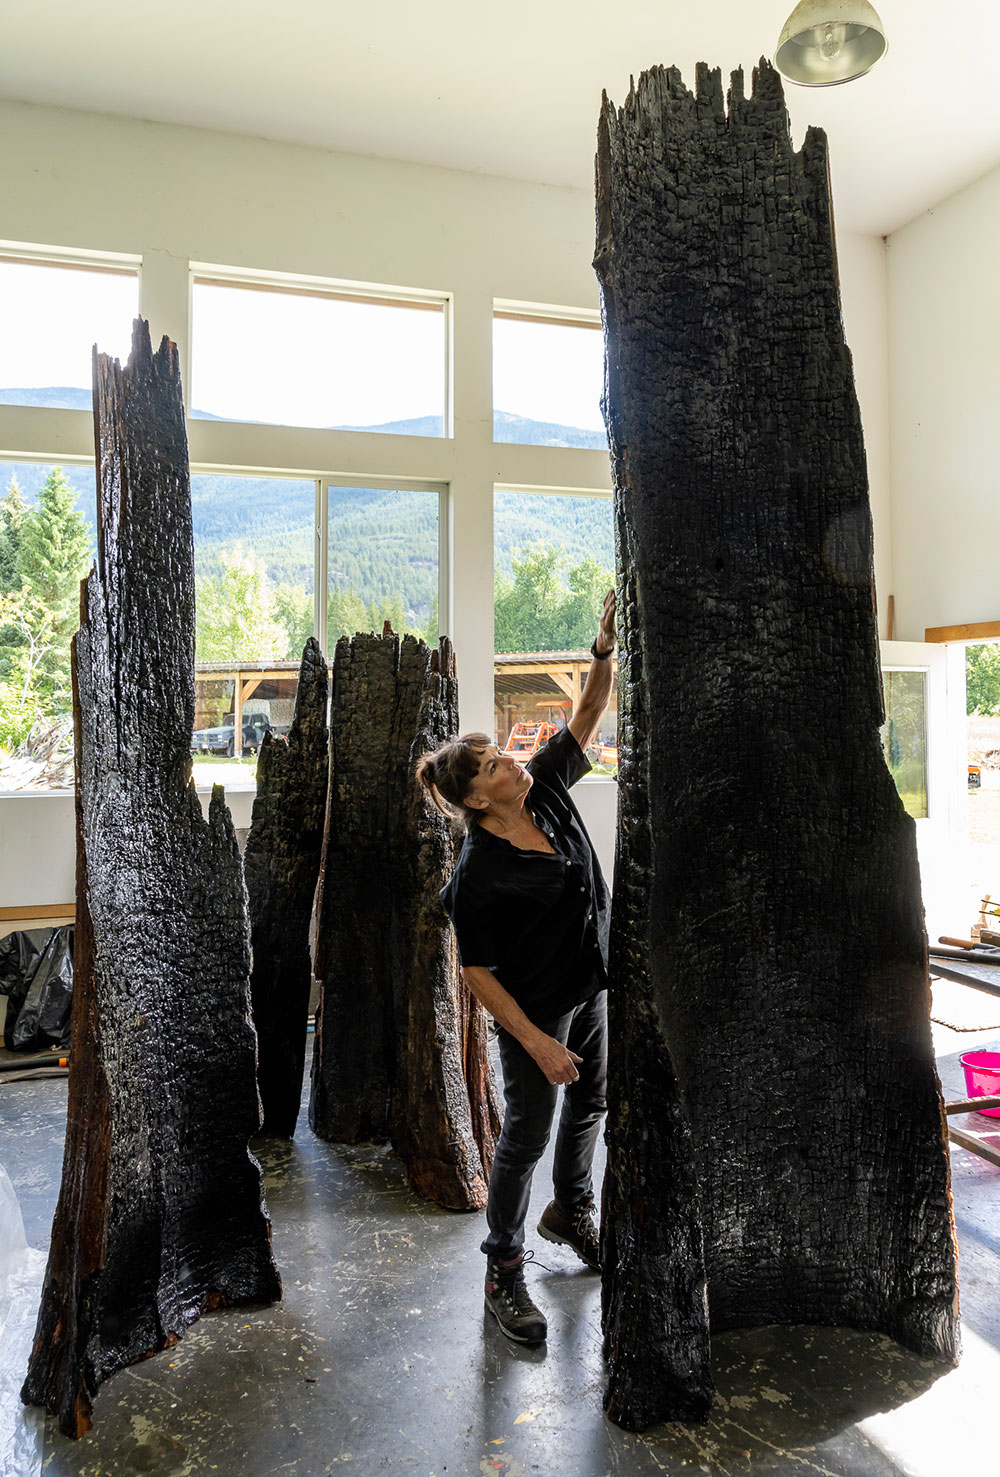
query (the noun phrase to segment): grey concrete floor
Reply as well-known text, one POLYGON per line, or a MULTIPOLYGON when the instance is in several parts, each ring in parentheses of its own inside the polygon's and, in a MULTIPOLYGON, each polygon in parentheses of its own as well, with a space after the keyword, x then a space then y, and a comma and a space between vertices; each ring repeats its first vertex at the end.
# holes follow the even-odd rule
MULTIPOLYGON (((42 1469, 50 1477, 180 1477, 399 1472, 429 1477, 510 1477, 523 1472, 601 1477, 605 1474, 861 1474, 942 1477, 996 1469, 996 1407, 1000 1402, 1000 1310, 996 1294, 1000 1248, 1000 1171, 960 1149, 952 1153, 956 1218, 960 1246, 965 1352, 958 1370, 944 1372, 882 1338, 844 1329, 786 1328, 748 1330, 714 1340, 718 1399, 705 1427, 662 1426, 638 1437, 616 1429, 603 1417, 598 1280, 563 1249, 534 1239, 541 1262, 531 1288, 549 1316, 549 1344, 533 1351, 509 1344, 482 1311, 482 1217, 442 1211, 414 1196, 391 1152, 326 1145, 312 1136, 303 1115, 295 1142, 265 1145, 260 1154, 286 1297, 274 1308, 235 1309, 206 1316, 174 1348, 114 1376, 97 1395, 92 1432, 75 1443, 46 1422, 42 1469)), ((29 1244, 45 1249, 59 1184, 66 1091, 64 1081, 0 1085, 0 1157, 20 1197, 29 1244)), ((963 1093, 957 1054, 974 1046, 1000 1044, 1000 1037, 943 1032, 939 1065, 947 1096, 963 1093)), ((549 1198, 544 1164, 536 1176, 533 1217, 549 1198)))

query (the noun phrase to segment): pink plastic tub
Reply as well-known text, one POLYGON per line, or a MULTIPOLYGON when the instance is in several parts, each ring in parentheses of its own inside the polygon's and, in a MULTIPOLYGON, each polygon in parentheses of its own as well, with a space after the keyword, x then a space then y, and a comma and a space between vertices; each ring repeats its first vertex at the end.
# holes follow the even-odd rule
MULTIPOLYGON (((960 1059, 965 1075, 969 1097, 1000 1095, 1000 1052, 992 1051, 972 1051, 962 1055, 960 1059)), ((1000 1117, 1000 1108, 979 1110, 983 1116, 1000 1117)))

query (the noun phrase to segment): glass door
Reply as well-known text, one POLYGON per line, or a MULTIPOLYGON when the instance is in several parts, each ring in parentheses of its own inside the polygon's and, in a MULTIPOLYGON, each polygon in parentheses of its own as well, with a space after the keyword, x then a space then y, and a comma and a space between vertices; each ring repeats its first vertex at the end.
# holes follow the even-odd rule
POLYGON ((883 752, 904 805, 915 822, 928 934, 933 940, 943 933, 966 936, 976 916, 968 877, 967 852, 965 704, 965 665, 964 646, 909 642, 880 642, 885 718, 881 732, 883 752))

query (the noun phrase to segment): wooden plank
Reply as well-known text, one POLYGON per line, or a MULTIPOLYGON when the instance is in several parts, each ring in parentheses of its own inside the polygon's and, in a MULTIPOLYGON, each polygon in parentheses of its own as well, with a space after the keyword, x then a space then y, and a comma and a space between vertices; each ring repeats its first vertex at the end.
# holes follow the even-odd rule
POLYGON ((41 905, 29 904, 14 907, 0 907, 0 921, 27 921, 35 919, 60 918, 72 919, 75 915, 76 907, 75 903, 41 905))
POLYGON ((712 1397, 709 1331, 764 1324, 824 1322, 877 1330, 942 1361, 957 1357, 956 1276, 941 1098, 934 1070, 914 824, 905 813, 880 753, 881 689, 872 581, 872 546, 861 423, 840 312, 824 134, 814 129, 794 151, 778 73, 762 63, 748 100, 736 72, 726 108, 719 74, 699 65, 693 95, 676 69, 645 72, 620 109, 605 101, 598 128, 597 256, 606 334, 606 380, 620 575, 620 802, 611 948, 608 1162, 603 1217, 603 1302, 609 1417, 632 1430, 663 1420, 704 1418, 712 1397))
POLYGON ((82 591, 81 627, 73 646, 77 796, 77 913, 68 1123, 62 1180, 35 1338, 22 1398, 57 1413, 61 1431, 77 1437, 89 1427, 95 1390, 115 1371, 176 1342, 200 1312, 227 1304, 268 1302, 280 1296, 258 1166, 247 1147, 259 1120, 254 1037, 249 1017, 249 937, 241 862, 232 821, 217 785, 206 822, 191 777, 190 739, 194 716, 194 560, 185 420, 176 346, 165 339, 154 357, 146 324, 137 321, 127 368, 101 355, 94 361, 98 473, 98 560, 82 591))
POLYGON ((929 643, 966 642, 982 642, 1000 637, 1000 621, 969 624, 959 624, 925 629, 924 640, 929 643))
MULTIPOLYGON (((1000 1095, 972 1098, 945 1103, 945 1111, 948 1116, 974 1111, 981 1113, 982 1109, 1000 1107, 1000 1095)), ((1000 1120, 998 1120, 997 1132, 1000 1132, 1000 1120)))
POLYGON ((972 1133, 949 1124, 948 1129, 948 1137, 954 1143, 986 1160, 995 1166, 1000 1167, 1000 1145, 992 1144, 972 1133))
POLYGON ((244 681, 241 675, 236 681, 234 687, 234 719, 233 756, 239 759, 242 755, 242 725, 244 681))

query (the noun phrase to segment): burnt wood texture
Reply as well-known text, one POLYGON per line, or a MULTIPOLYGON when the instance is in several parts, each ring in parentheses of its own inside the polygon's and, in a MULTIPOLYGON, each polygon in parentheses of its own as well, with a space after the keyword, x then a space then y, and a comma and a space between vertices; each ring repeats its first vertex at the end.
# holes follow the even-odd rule
POLYGON ((499 1121, 495 1087, 486 1052, 485 1015, 460 982, 453 936, 438 895, 455 859, 451 826, 418 789, 413 776, 418 758, 457 732, 457 684, 453 651, 447 637, 433 653, 421 640, 384 633, 341 638, 336 648, 332 684, 329 801, 317 928, 317 972, 323 984, 313 1059, 310 1122, 317 1135, 336 1142, 391 1142, 403 1158, 412 1184, 422 1195, 450 1208, 471 1209, 484 1205, 499 1121))
POLYGON ((761 62, 748 99, 736 72, 725 108, 719 73, 700 66, 693 96, 674 69, 645 72, 620 110, 604 100, 597 143, 597 259, 606 335, 605 409, 613 460, 620 570, 620 807, 611 946, 611 1060, 603 1288, 608 1414, 632 1430, 663 1419, 704 1417, 712 1398, 708 1331, 783 1322, 844 1324, 883 1332, 934 1359, 956 1358, 956 1279, 947 1154, 929 1030, 926 956, 914 833, 882 758, 880 681, 862 428, 840 313, 824 134, 814 129, 794 152, 778 74, 761 62))
POLYGON ((36 1335, 22 1397, 57 1414, 61 1431, 79 1437, 90 1425, 94 1392, 116 1370, 174 1343, 203 1310, 233 1303, 266 1302, 281 1296, 258 1166, 246 1146, 259 1121, 249 990, 249 937, 240 857, 221 787, 215 789, 206 823, 191 778, 190 742, 194 718, 194 569, 186 433, 176 348, 166 338, 154 356, 146 323, 136 322, 127 368, 104 356, 95 356, 95 425, 98 475, 98 559, 81 595, 81 627, 74 643, 77 842, 77 925, 67 1143, 36 1335))
POLYGON ((298 682, 294 718, 286 740, 265 733, 257 765, 257 791, 244 856, 252 945, 251 999, 258 1040, 258 1080, 263 1114, 261 1133, 290 1138, 294 1136, 302 1089, 312 968, 309 935, 322 848, 328 774, 327 704, 329 687, 327 667, 316 639, 310 638, 304 649, 298 682))

